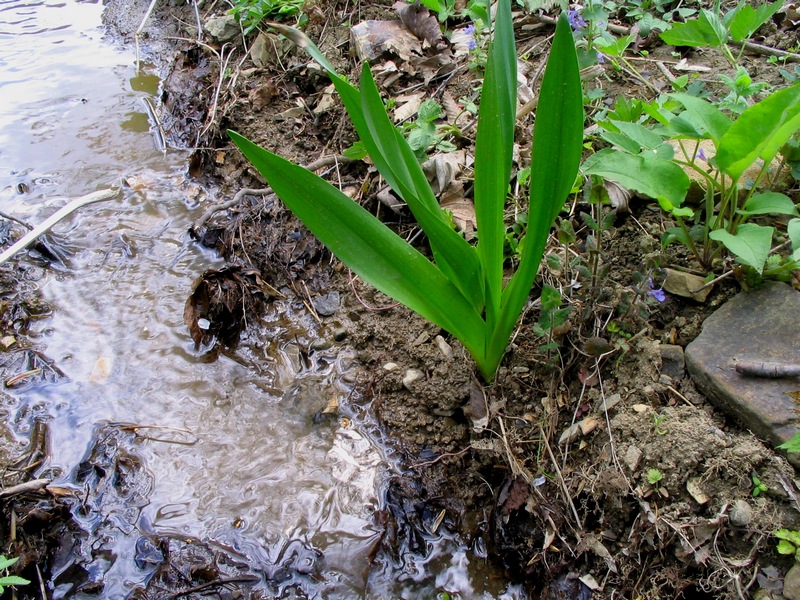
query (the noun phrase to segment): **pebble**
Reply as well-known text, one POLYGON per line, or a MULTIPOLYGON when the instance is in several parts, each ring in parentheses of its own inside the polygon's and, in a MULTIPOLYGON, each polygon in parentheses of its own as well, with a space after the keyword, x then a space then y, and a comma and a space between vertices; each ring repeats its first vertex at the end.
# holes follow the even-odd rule
POLYGON ((334 330, 333 335, 335 341, 340 342, 346 339, 348 334, 347 328, 341 327, 334 330))
POLYGON ((331 316, 337 311, 340 305, 340 299, 338 291, 333 291, 326 294, 313 298, 312 302, 315 310, 321 316, 331 316))
POLYGON ((787 573, 784 579, 783 593, 783 597, 789 600, 800 600, 800 564, 795 564, 787 573))
POLYGON ((393 362, 389 362, 383 365, 383 369, 387 371, 391 371, 395 370, 400 366, 393 362))
POLYGON ((448 359, 452 357, 453 353, 452 347, 448 343, 441 335, 437 335, 433 340, 444 357, 444 358, 448 359))
POLYGON ((423 372, 417 369, 408 369, 405 373, 403 377, 402 382, 403 386, 410 391, 412 384, 424 377, 423 372))
POLYGON ((642 456, 642 452, 636 445, 631 445, 626 452, 623 459, 631 472, 635 472, 639 465, 642 456))
POLYGON ((749 525, 753 517, 753 509, 746 500, 738 499, 733 504, 730 509, 728 514, 731 523, 736 526, 743 527, 749 525))
POLYGON ((315 351, 320 351, 329 349, 332 345, 331 341, 325 338, 318 338, 311 343, 310 348, 315 351))

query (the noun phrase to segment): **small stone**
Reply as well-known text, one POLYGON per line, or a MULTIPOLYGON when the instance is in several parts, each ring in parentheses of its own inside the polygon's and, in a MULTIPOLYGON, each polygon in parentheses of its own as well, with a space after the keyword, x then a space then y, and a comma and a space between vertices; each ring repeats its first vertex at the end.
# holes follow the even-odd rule
POLYGON ((593 431, 599 426, 600 422, 596 417, 588 417, 578 422, 582 435, 586 436, 593 431))
POLYGON ((662 362, 662 373, 667 375, 674 381, 681 381, 685 376, 685 361, 683 347, 670 344, 663 344, 659 346, 662 362))
POLYGON ((404 375, 402 381, 403 386, 410 391, 413 384, 424 377, 424 373, 417 369, 408 369, 404 375))
POLYGON ((18 342, 15 337, 11 335, 7 335, 0 339, 0 346, 3 350, 7 350, 13 346, 18 342))
POLYGON ((637 404, 632 405, 633 410, 638 413, 643 413, 648 411, 652 409, 651 408, 650 406, 646 404, 641 404, 637 403, 637 404))
POLYGON ((333 291, 326 294, 313 298, 312 302, 315 310, 321 316, 331 316, 337 311, 340 305, 340 299, 338 291, 333 291))
POLYGON ((704 286, 705 282, 704 278, 699 276, 672 269, 665 269, 666 277, 662 286, 664 290, 672 294, 683 297, 690 298, 698 302, 704 302, 710 293, 713 286, 709 286, 699 291, 695 292, 704 286))
POLYGON ((710 499, 701 487, 701 480, 698 476, 694 478, 691 478, 687 481, 686 486, 687 491, 698 504, 703 505, 709 502, 710 499))
POLYGON ((220 42, 227 42, 241 36, 242 32, 240 27, 233 15, 224 15, 226 16, 214 17, 207 20, 204 27, 211 37, 220 42))
POLYGON ((784 579, 783 593, 783 597, 789 600, 800 600, 800 564, 795 564, 787 573, 784 579))
POLYGON ((383 365, 383 369, 387 371, 392 371, 396 370, 399 366, 399 365, 393 362, 389 362, 383 365))
POLYGON ((448 359, 452 357, 453 353, 452 347, 448 343, 441 335, 437 335, 434 339, 434 341, 440 351, 445 358, 448 359))
POLYGON ((753 517, 753 509, 746 500, 739 499, 734 502, 729 511, 728 514, 731 524, 741 527, 749 525, 753 517))
POLYGON ((315 340, 310 344, 311 350, 317 351, 321 351, 329 349, 332 345, 332 342, 330 340, 323 338, 319 338, 315 340))
POLYGON ((579 436, 581 432, 580 425, 576 423, 567 428, 561 435, 558 442, 559 446, 566 443, 571 443, 575 441, 579 436))
POLYGON ((642 452, 636 445, 630 445, 623 458, 630 471, 635 472, 639 465, 640 461, 642 457, 642 452))
POLYGON ((418 335, 416 339, 411 343, 411 346, 418 346, 423 344, 429 341, 430 337, 430 335, 426 332, 422 332, 422 333, 418 335))
POLYGON ((333 337, 336 342, 341 342, 345 340, 348 336, 348 332, 346 328, 342 327, 335 329, 333 333, 333 337))

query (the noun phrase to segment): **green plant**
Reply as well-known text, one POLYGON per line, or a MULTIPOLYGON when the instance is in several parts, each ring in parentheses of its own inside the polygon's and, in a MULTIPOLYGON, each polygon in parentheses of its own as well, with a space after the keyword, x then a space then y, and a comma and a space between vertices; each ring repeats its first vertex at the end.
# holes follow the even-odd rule
POLYGON ((268 18, 281 19, 297 16, 304 8, 304 0, 234 0, 233 6, 228 12, 242 25, 245 36, 258 27, 262 21, 268 18))
POLYGON ((663 415, 653 414, 653 429, 656 434, 660 436, 663 436, 669 433, 669 429, 663 426, 665 420, 667 419, 667 415, 663 415))
POLYGON ((778 11, 783 4, 782 0, 764 4, 755 9, 744 0, 740 0, 736 7, 722 15, 719 0, 717 0, 714 10, 701 9, 697 18, 681 23, 673 23, 671 27, 659 36, 665 43, 675 46, 702 47, 719 47, 732 64, 737 65, 741 55, 734 57, 728 45, 732 42, 741 42, 749 37, 778 11))
POLYGON ((759 495, 768 491, 768 487, 763 483, 755 473, 751 474, 751 479, 753 484, 753 488, 751 493, 753 497, 758 497, 759 495))
MULTIPOLYGON (((5 587, 17 585, 26 585, 30 583, 30 581, 21 577, 13 575, 4 575, 0 577, 0 594, 4 592, 5 587)), ((18 561, 20 557, 11 558, 7 558, 3 555, 0 555, 0 571, 6 572, 7 569, 18 561)))
POLYGON ((539 348, 542 352, 555 350, 557 345, 553 340, 554 330, 564 324, 567 320, 571 311, 571 307, 561 307, 561 293, 556 289, 548 285, 544 285, 540 297, 540 316, 537 322, 533 326, 533 331, 538 337, 547 337, 547 342, 539 348))
POLYGON ((663 474, 660 470, 656 469, 648 469, 646 476, 647 483, 652 486, 656 486, 660 482, 661 482, 663 478, 663 474))
POLYGON ((776 548, 779 554, 788 555, 793 555, 796 561, 800 561, 800 531, 784 529, 779 529, 772 534, 780 540, 776 548))
MULTIPOLYGON (((606 178, 657 200, 663 209, 674 217, 679 226, 667 231, 662 243, 680 242, 688 247, 704 267, 711 269, 723 246, 741 262, 762 275, 771 249, 775 228, 749 222, 751 217, 769 214, 800 216, 791 198, 770 189, 778 174, 773 162, 777 155, 789 148, 787 144, 800 128, 800 84, 776 92, 746 109, 734 122, 711 102, 686 94, 671 94, 661 109, 647 111, 658 123, 649 128, 639 124, 610 121, 616 130, 602 133, 602 137, 623 152, 604 148, 588 158, 583 165, 584 173, 606 178), (705 187, 703 208, 697 212, 683 205, 689 188, 689 178, 684 169, 696 172, 705 187), (710 144, 711 152, 703 151, 703 143, 710 144), (663 109, 667 105, 678 114, 663 109), (675 146, 668 144, 667 139, 674 140, 675 146), (685 109, 678 113, 676 105, 685 109)), ((793 247, 792 261, 800 261, 800 219, 789 220, 787 233, 793 247)))
POLYGON ((505 227, 503 216, 511 172, 516 108, 516 60, 510 0, 499 1, 494 38, 491 42, 479 113, 475 159, 474 197, 479 241, 474 247, 450 226, 445 212, 440 208, 413 151, 389 119, 368 65, 364 65, 358 89, 339 76, 315 46, 305 39, 304 46, 328 72, 373 163, 393 190, 405 201, 428 238, 434 259, 430 260, 359 205, 319 177, 230 131, 233 141, 264 176, 283 201, 342 262, 369 283, 454 335, 466 346, 486 381, 493 378, 537 273, 549 231, 574 182, 582 149, 583 125, 582 95, 575 48, 565 15, 559 21, 542 83, 534 134, 528 225, 518 264, 507 285, 503 285, 505 227))

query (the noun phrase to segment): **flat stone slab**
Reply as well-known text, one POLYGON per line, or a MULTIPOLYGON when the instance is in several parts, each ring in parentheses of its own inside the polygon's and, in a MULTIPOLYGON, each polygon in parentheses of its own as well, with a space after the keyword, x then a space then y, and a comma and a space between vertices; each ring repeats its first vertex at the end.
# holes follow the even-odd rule
POLYGON ((800 426, 800 406, 790 394, 800 391, 800 377, 793 377, 769 379, 742 375, 735 370, 737 362, 800 364, 800 293, 787 284, 769 281, 757 290, 740 293, 720 308, 704 322, 701 334, 687 346, 685 353, 687 368, 699 388, 711 401, 765 440, 777 445, 791 438, 800 426))

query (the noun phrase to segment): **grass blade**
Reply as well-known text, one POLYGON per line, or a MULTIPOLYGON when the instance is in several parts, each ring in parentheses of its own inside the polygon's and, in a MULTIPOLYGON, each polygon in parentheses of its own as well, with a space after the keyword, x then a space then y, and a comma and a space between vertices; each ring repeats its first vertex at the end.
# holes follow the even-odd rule
POLYGON ((490 46, 480 105, 475 156, 475 205, 478 235, 478 254, 484 273, 486 292, 486 320, 491 330, 498 317, 502 289, 504 236, 503 208, 505 203, 511 171, 517 97, 516 54, 510 4, 509 0, 501 0, 497 5, 494 39, 490 46))
POLYGON ((584 116, 583 112, 581 83, 576 50, 566 14, 561 14, 542 83, 534 130, 528 229, 523 242, 519 267, 502 294, 500 317, 487 348, 486 369, 493 372, 502 358, 508 340, 530 291, 541 261, 550 228, 561 209, 575 181, 582 150, 584 116))
POLYGON ((230 137, 243 153, 269 182, 275 192, 295 215, 347 266, 369 283, 457 337, 478 360, 483 356, 484 322, 468 300, 437 267, 362 207, 316 175, 260 147, 234 132, 229 132, 230 137))

